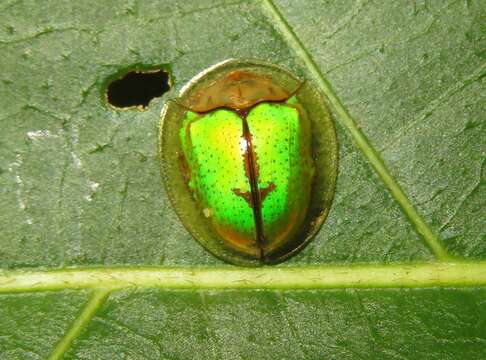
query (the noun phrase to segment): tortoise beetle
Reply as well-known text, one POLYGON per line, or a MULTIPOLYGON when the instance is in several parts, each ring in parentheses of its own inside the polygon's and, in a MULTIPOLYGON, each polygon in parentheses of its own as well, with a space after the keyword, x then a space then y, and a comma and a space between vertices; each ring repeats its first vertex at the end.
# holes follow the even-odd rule
POLYGON ((168 101, 162 112, 160 130, 160 149, 162 176, 170 199, 181 221, 198 242, 220 259, 237 265, 250 266, 279 263, 303 249, 320 229, 330 209, 337 175, 337 141, 334 125, 327 108, 324 97, 310 81, 302 81, 281 67, 256 60, 244 60, 230 59, 205 70, 182 88, 177 99, 168 101))

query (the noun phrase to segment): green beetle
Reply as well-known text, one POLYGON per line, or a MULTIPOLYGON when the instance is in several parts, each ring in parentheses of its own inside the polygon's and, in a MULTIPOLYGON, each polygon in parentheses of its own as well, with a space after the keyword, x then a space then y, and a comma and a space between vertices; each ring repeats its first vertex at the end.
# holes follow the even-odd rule
POLYGON ((198 241, 215 255, 226 261, 240 265, 255 265, 281 262, 304 247, 321 226, 329 210, 333 195, 337 169, 337 142, 333 125, 321 94, 308 82, 303 82, 280 67, 253 60, 228 60, 205 71, 183 88, 178 99, 167 104, 163 111, 161 126, 161 154, 163 175, 170 199, 183 223, 198 241))

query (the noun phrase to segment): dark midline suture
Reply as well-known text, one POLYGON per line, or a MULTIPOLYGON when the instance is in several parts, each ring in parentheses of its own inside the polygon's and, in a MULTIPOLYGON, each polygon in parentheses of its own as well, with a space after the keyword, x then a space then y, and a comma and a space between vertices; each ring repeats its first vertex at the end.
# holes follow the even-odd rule
MULTIPOLYGON (((269 193, 275 189, 275 185, 272 181, 267 187, 260 190, 258 183, 258 165, 252 141, 252 137, 247 120, 247 115, 251 110, 262 102, 277 103, 281 103, 281 101, 263 100, 243 109, 236 109, 224 106, 217 108, 236 112, 242 120, 243 136, 247 144, 244 156, 245 168, 248 169, 247 175, 250 185, 250 192, 242 192, 240 188, 231 189, 235 195, 243 197, 252 209, 255 221, 256 235, 256 241, 259 252, 259 260, 262 264, 266 262, 266 256, 264 252, 264 245, 266 241, 264 234, 263 218, 262 211, 263 201, 269 193)), ((202 115, 214 110, 214 109, 195 113, 202 115)), ((188 111, 194 111, 178 103, 177 104, 188 111)), ((188 133, 192 122, 187 129, 188 133)))
POLYGON ((247 145, 245 155, 244 157, 246 164, 245 164, 249 170, 249 178, 252 201, 252 209, 253 211, 256 229, 256 241, 260 252, 259 257, 260 261, 264 263, 265 259, 264 248, 265 240, 263 228, 263 219, 261 211, 262 205, 261 193, 258 187, 258 181, 256 157, 252 142, 252 135, 251 135, 246 117, 247 117, 248 111, 238 111, 239 114, 242 120, 243 128, 243 137, 245 138, 247 145))

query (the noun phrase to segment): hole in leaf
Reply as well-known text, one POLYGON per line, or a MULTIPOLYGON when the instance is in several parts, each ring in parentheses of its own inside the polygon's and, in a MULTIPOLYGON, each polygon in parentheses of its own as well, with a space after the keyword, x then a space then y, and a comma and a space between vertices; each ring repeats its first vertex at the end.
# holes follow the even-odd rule
POLYGON ((144 108, 149 104, 151 100, 162 95, 170 89, 170 80, 168 72, 161 70, 149 71, 132 71, 128 73, 123 77, 115 80, 110 83, 107 89, 107 99, 110 104, 117 108, 139 107, 144 108))

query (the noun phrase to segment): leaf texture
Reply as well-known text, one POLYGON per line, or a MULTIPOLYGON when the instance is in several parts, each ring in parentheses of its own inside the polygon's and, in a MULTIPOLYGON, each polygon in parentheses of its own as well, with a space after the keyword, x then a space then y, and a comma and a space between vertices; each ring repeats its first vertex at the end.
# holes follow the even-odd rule
POLYGON ((485 180, 485 54, 484 3, 477 1, 414 2, 332 1, 127 1, 43 2, 8 0, 0 4, 0 230, 0 359, 482 359, 486 358, 486 304, 485 180), (167 99, 174 97, 186 82, 205 68, 228 58, 256 58, 279 64, 320 87, 326 94, 336 123, 340 158, 336 197, 328 219, 314 241, 300 254, 280 266, 256 271, 223 264, 202 249, 187 232, 174 213, 161 182, 157 144, 160 112, 167 99), (129 70, 161 66, 171 71, 172 90, 151 102, 145 111, 114 109, 107 104, 104 93, 109 80, 129 70))

